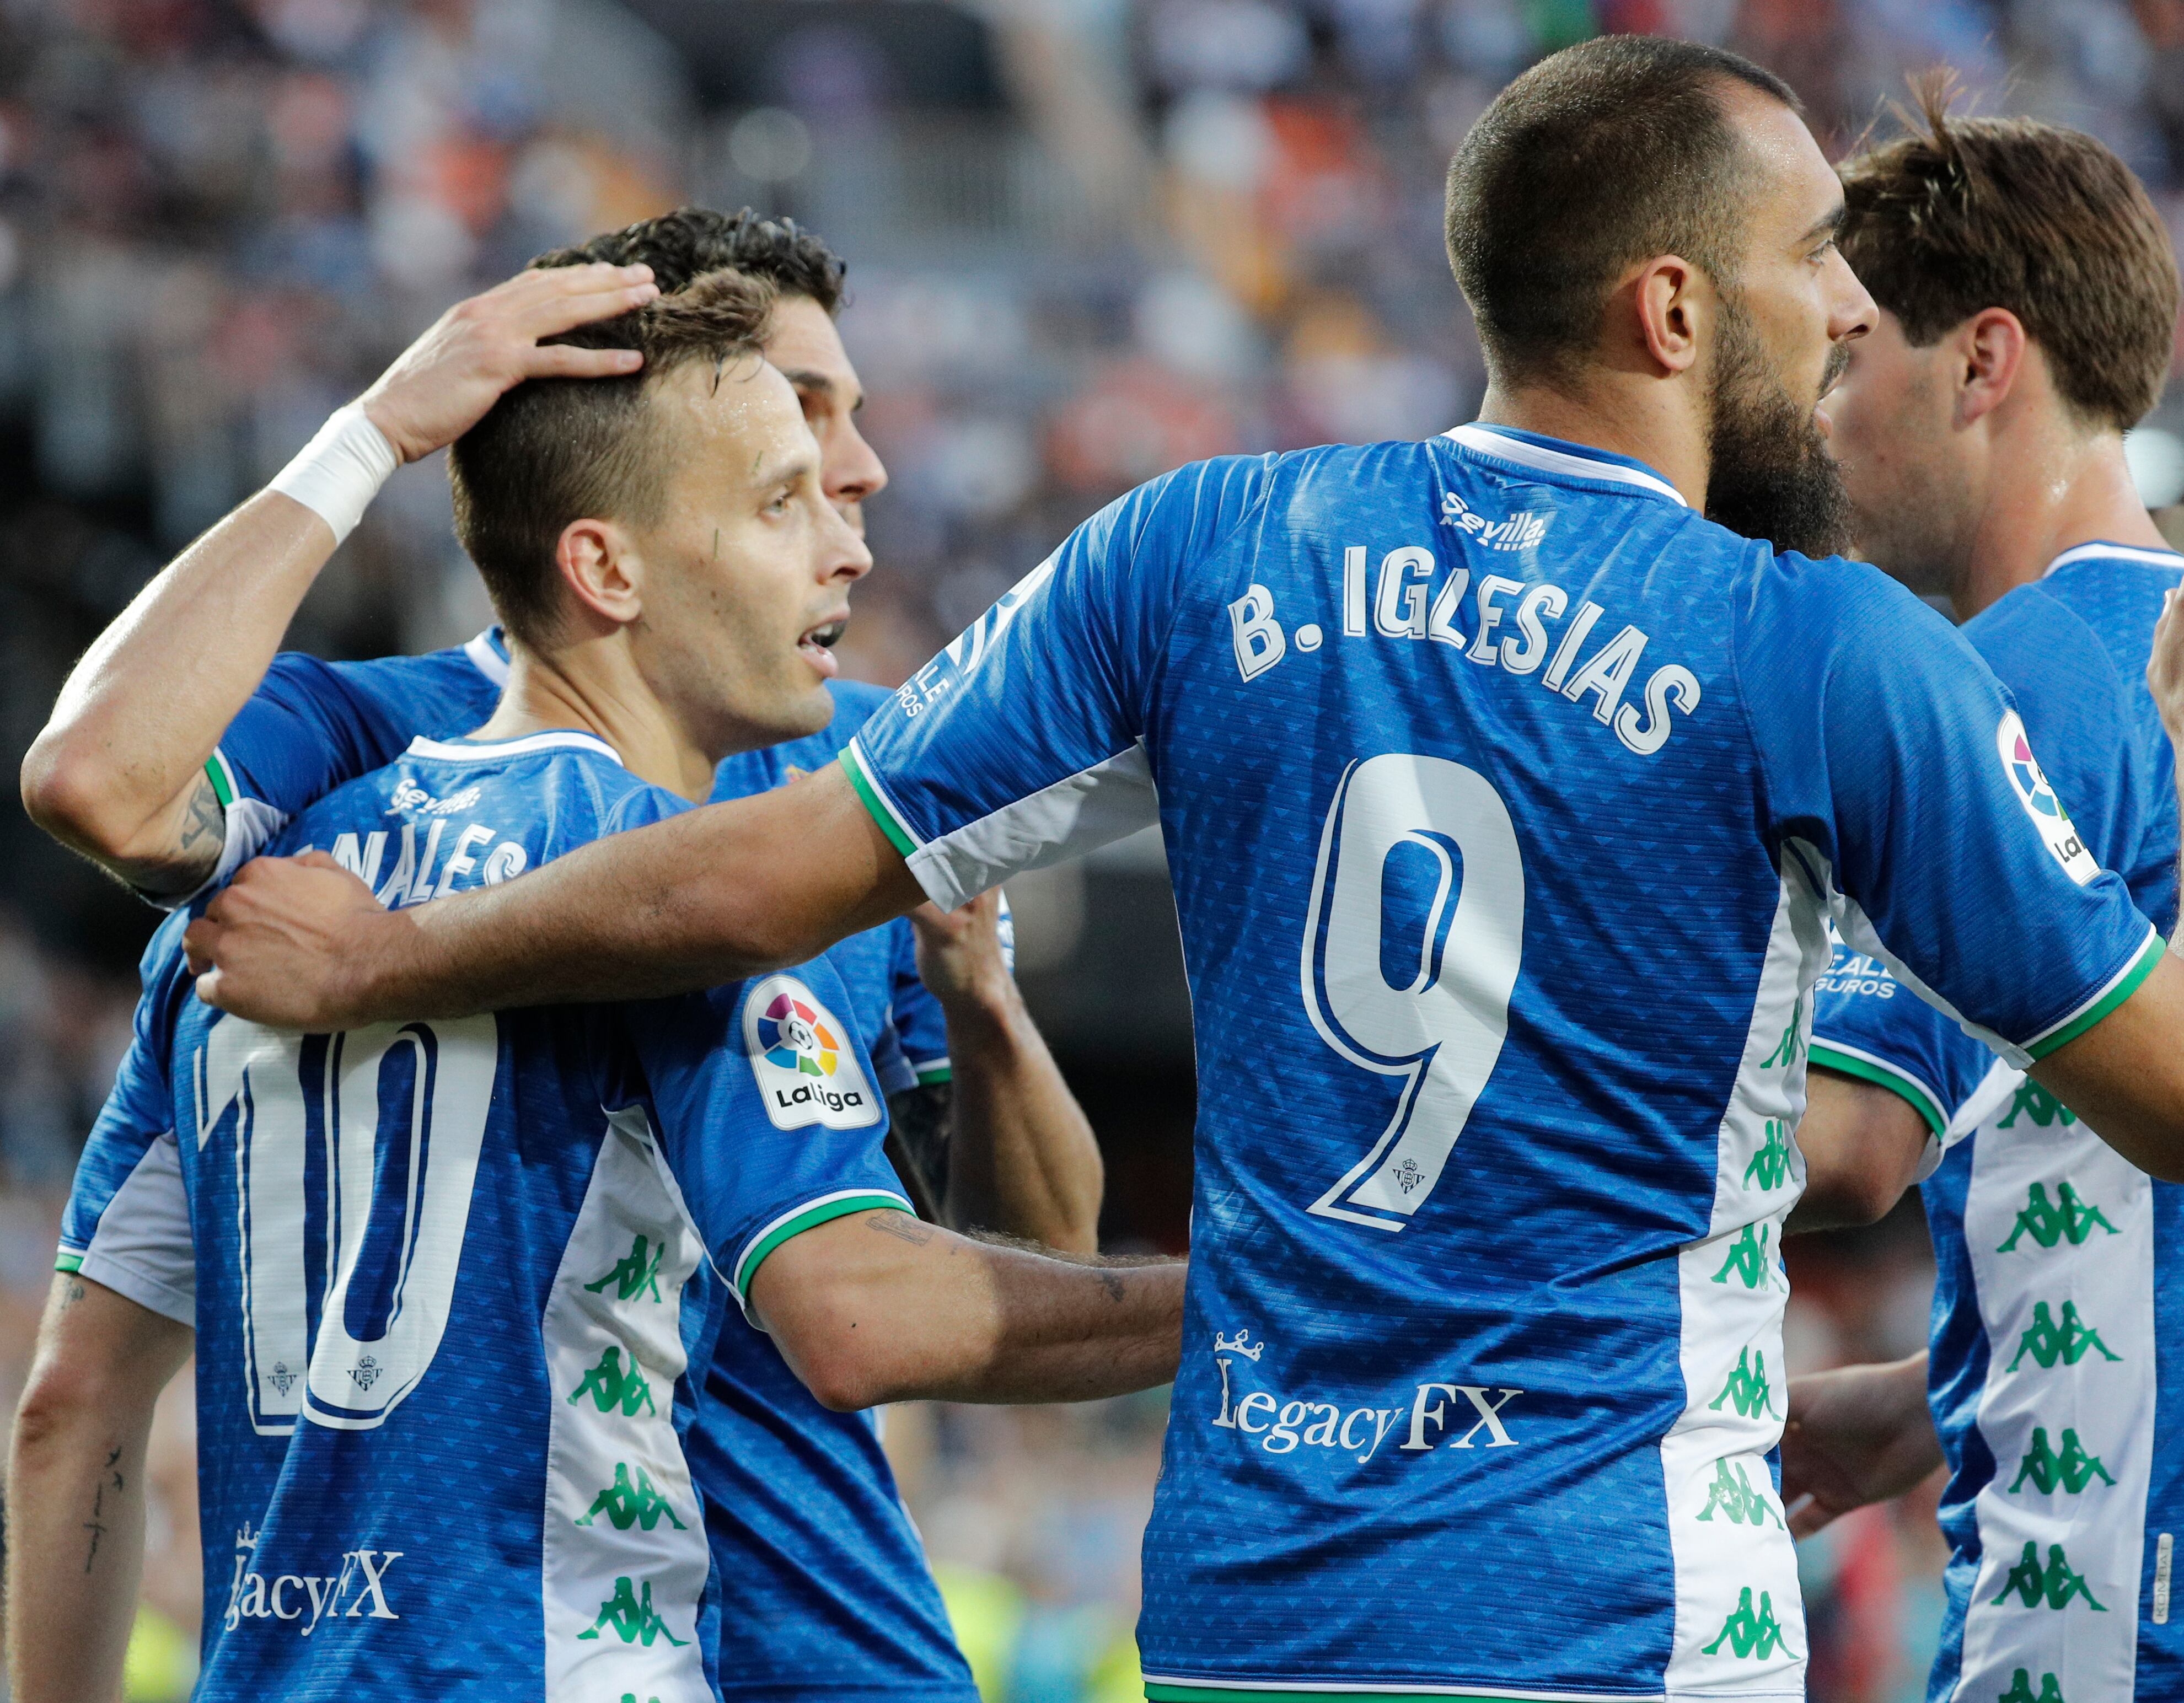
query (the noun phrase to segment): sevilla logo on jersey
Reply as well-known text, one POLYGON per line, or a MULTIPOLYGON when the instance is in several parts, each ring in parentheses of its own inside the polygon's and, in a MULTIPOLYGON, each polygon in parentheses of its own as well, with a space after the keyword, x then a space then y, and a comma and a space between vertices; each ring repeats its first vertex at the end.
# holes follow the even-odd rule
POLYGON ((2032 754, 2021 719, 2014 710, 2004 714, 1997 727, 1997 747, 2006 776, 2025 811, 2067 874, 2080 885, 2090 884, 2101 872, 2100 865, 2086 847, 2032 754))
POLYGON ((773 976, 760 981, 745 998, 744 1021, 747 1053, 766 1113, 777 1127, 789 1129, 816 1124, 835 1129, 867 1127, 879 1121, 878 1102, 848 1040, 849 1032, 802 982, 791 976, 773 976))

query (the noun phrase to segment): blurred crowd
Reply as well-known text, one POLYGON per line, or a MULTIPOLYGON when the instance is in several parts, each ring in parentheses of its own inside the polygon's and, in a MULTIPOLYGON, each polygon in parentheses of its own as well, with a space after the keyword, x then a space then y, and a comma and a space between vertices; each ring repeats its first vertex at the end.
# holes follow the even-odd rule
MULTIPOLYGON (((262 481, 440 309, 549 247, 693 199, 797 216, 833 238, 851 261, 844 334, 869 387, 868 431, 895 481, 869 512, 878 565, 843 650, 854 673, 897 681, 1102 502, 1142 478, 1207 454, 1428 434, 1468 417, 1485 373, 1442 255, 1440 185, 1448 155, 1501 83, 1544 53, 1602 30, 1666 31, 1732 45, 1786 75, 1832 149, 1849 149, 1914 70, 1949 62, 1989 111, 2025 111, 2092 131, 2134 165, 2184 237, 2184 0, 742 0, 725 9, 610 0, 0 0, 0 755, 12 764, 44 716, 69 661, 167 556, 262 481)), ((988 1696, 1024 1703, 1132 1696, 1135 1550, 1157 1463, 1159 1405, 1133 1401, 1073 1413, 940 1411, 896 1416, 894 1447, 988 1696)), ((14 877, 0 922, 0 1411, 13 1411, 42 1294, 59 1194, 127 1033, 131 960, 152 918, 7 814, 0 848, 14 877)), ((294 642, 335 655, 426 647, 463 638, 487 619, 482 594, 449 539, 444 476, 432 462, 402 472, 307 603, 294 642)), ((1940 1607, 1930 1498, 1849 1522, 1806 1549, 1816 1624, 1814 1695, 1859 1702, 1915 1696, 1940 1607)), ((1794 1253, 1793 1362, 1810 1366, 1915 1349, 1930 1277, 1915 1207, 1866 1238, 1794 1253)), ((164 1484, 136 1695, 186 1690, 195 1615, 187 1402, 175 1398, 160 1428, 164 1484)), ((2184 403, 2173 388, 2137 458, 2150 504, 2184 496, 2184 403)))

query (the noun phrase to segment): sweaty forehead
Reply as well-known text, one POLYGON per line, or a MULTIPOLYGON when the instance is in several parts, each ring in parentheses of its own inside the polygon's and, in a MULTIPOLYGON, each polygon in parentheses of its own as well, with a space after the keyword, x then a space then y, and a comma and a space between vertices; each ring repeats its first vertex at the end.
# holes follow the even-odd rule
POLYGON ((741 486, 761 484, 779 476, 811 442, 796 394, 779 370, 770 363, 747 356, 717 367, 704 359, 683 364, 660 381, 654 402, 671 442, 705 465, 709 477, 741 486))

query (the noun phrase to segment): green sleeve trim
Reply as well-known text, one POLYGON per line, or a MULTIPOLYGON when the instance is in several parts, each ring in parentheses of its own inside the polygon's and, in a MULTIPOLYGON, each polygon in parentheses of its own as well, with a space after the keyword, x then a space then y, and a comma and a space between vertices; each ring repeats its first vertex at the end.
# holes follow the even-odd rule
POLYGON ((950 1060, 943 1059, 913 1067, 919 1086, 931 1086, 952 1082, 952 1065, 950 1060))
POLYGON ((1936 1138, 1945 1137, 1948 1121, 1933 1098, 1915 1080, 1872 1059, 1845 1053, 1816 1038, 1809 1044, 1809 1063, 1892 1090, 1908 1102, 1919 1115, 1936 1138))
POLYGON ((915 1213, 908 1200, 899 1195, 880 1190, 848 1192, 812 1203, 763 1230, 738 1264, 733 1282, 738 1299, 747 1303, 750 1285, 760 1266, 775 1250, 796 1236, 832 1220, 855 1213, 879 1210, 915 1213))
POLYGON ((85 1255, 63 1250, 57 1255, 53 1269, 63 1273, 74 1273, 81 1269, 85 1255))
POLYGON ((203 766, 205 772, 212 782, 217 799, 224 810, 234 804, 236 794, 232 775, 222 754, 216 749, 203 766))
POLYGON ((864 771, 854 740, 839 753, 839 760, 860 799, 897 851, 906 859, 915 853, 918 845, 881 796, 864 771))
POLYGON ((2158 932, 2149 929, 2148 939, 2136 960, 2090 1005, 2046 1035, 2026 1045, 2026 1055, 2036 1062, 2092 1028, 2135 993, 2162 956, 2165 947, 2158 932))
POLYGON ((1452 1689, 1427 1693, 1378 1692, 1352 1692, 1336 1689, 1261 1689, 1180 1684, 1148 1680, 1144 1686, 1149 1703, 1520 1703, 1505 1694, 1471 1689, 1452 1689))

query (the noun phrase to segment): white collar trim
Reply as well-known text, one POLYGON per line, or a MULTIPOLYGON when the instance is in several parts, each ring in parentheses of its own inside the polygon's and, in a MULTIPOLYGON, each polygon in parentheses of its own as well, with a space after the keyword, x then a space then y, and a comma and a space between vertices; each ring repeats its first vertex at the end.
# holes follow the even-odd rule
POLYGON ((514 739, 479 743, 451 743, 419 737, 413 739, 406 754, 438 760, 462 762, 504 759, 557 749, 577 749, 603 756, 621 766, 620 754, 604 741, 588 733, 570 730, 542 732, 514 739))
POLYGON ((1669 482, 1641 470, 1548 448, 1504 435, 1490 427, 1474 423, 1452 428, 1444 435, 1473 452, 1537 470, 1626 485, 1668 498, 1681 507, 1689 506, 1682 494, 1669 482))
POLYGON ((479 633, 464 645, 463 650, 481 673, 495 687, 505 688, 510 675, 509 663, 493 647, 488 632, 479 633))
POLYGON ((2095 543, 2073 548, 2056 557, 2042 572, 2043 578, 2070 565, 2084 559, 2110 559, 2127 560, 2151 566, 2174 569, 2184 566, 2184 555, 2172 550, 2156 550, 2095 543))

